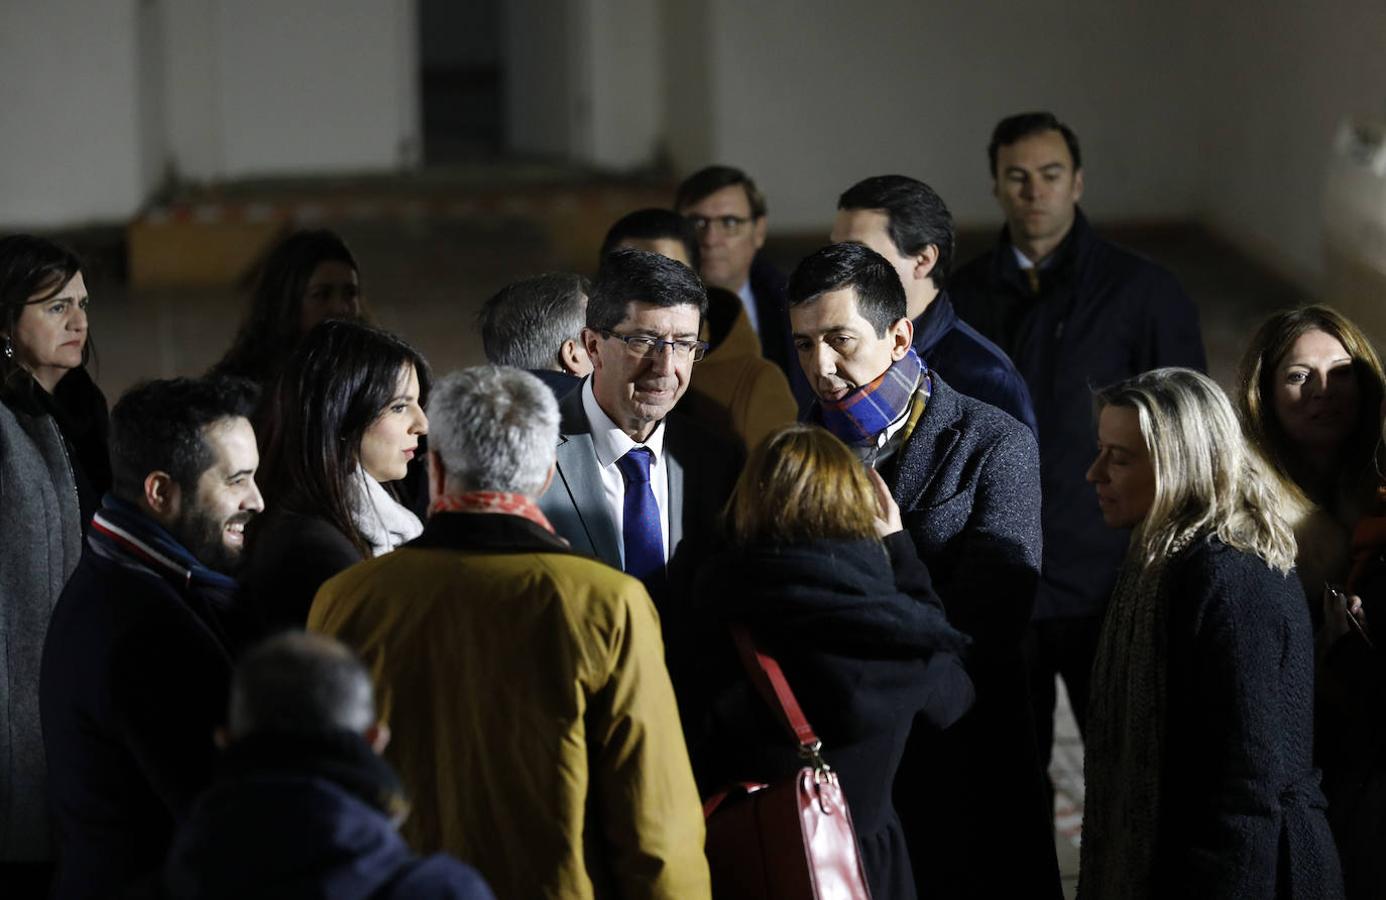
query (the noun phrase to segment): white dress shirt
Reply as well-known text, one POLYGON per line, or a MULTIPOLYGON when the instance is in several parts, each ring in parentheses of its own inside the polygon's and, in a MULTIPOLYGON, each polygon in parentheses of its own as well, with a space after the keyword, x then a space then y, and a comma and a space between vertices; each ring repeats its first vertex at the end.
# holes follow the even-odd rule
POLYGON ((755 296, 751 288, 749 279, 737 293, 739 297, 753 331, 759 334, 759 322, 755 296))
MULTIPOLYGON (((623 535, 625 479, 616 465, 617 461, 638 444, 611 420, 596 401, 593 389, 593 379, 588 377, 582 387, 582 402, 589 424, 602 482, 603 492, 615 523, 618 535, 623 535)), ((650 473, 651 488, 660 514, 664 557, 667 563, 669 556, 669 511, 667 467, 663 458, 663 425, 662 420, 643 444, 652 454, 650 473)))

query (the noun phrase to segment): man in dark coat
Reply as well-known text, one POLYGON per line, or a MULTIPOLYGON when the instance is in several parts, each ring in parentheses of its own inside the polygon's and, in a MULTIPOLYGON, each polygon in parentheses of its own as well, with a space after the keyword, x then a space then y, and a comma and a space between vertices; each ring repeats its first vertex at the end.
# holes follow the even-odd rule
POLYGON ((699 273, 707 285, 732 292, 740 298, 752 328, 758 335, 763 356, 783 369, 798 402, 804 406, 813 400, 810 386, 794 360, 793 346, 784 309, 785 277, 761 252, 767 236, 767 207, 764 195, 744 171, 730 166, 712 165, 693 173, 677 187, 673 208, 692 222, 697 231, 700 250, 699 273))
POLYGON ((944 202, 927 184, 902 175, 868 177, 840 195, 831 241, 854 241, 870 247, 890 262, 900 276, 906 295, 907 315, 914 324, 914 348, 930 368, 947 379, 949 384, 964 394, 1002 409, 1035 432, 1036 426, 1028 389, 1012 361, 994 344, 957 316, 945 287, 954 251, 953 220, 944 202))
POLYGON ((163 861, 176 822, 185 816, 194 796, 210 782, 214 751, 211 735, 225 705, 232 657, 245 636, 229 604, 237 586, 228 573, 239 563, 246 522, 263 507, 254 479, 259 457, 250 420, 253 390, 239 382, 179 379, 149 383, 130 390, 116 406, 111 417, 112 490, 94 517, 84 553, 55 608, 45 643, 40 682, 40 709, 59 853, 55 898, 110 897, 152 873, 163 861))
POLYGON ((218 742, 226 745, 215 784, 200 797, 176 837, 164 870, 164 890, 168 898, 289 898, 318 897, 351 900, 427 897, 494 900, 479 872, 442 853, 419 860, 397 832, 395 823, 408 815, 408 804, 396 773, 378 756, 390 739, 389 728, 376 719, 370 676, 346 647, 324 636, 292 631, 275 636, 248 653, 238 665, 232 680, 227 729, 218 731, 218 742))
POLYGON ((903 523, 928 568, 951 623, 974 640, 968 666, 976 691, 976 705, 956 726, 938 737, 917 726, 906 749, 895 785, 895 796, 921 897, 1060 897, 1057 863, 1034 744, 1021 650, 1038 574, 1040 548, 1036 445, 1032 433, 1007 413, 958 392, 920 360, 912 346, 913 332, 899 275, 883 257, 859 243, 841 243, 821 249, 801 262, 788 283, 789 315, 799 358, 818 398, 809 416, 840 437, 883 476, 900 508, 903 523), (1005 865, 997 863, 997 848, 1004 848, 1005 865))
POLYGON ((486 358, 490 363, 526 369, 539 378, 561 399, 576 388, 592 368, 580 337, 591 287, 586 278, 575 274, 550 273, 527 278, 507 285, 486 301, 478 316, 486 358))
POLYGON ((1104 528, 1096 497, 1084 476, 1094 456, 1093 390, 1160 366, 1181 366, 1204 370, 1205 356, 1195 307, 1169 271, 1095 235, 1077 206, 1084 188, 1080 149, 1075 134, 1050 113, 1028 113, 1006 118, 995 129, 989 151, 995 194, 1008 220, 994 249, 959 269, 949 284, 959 314, 1008 353, 1028 383, 1038 425, 1043 513, 1044 557, 1028 651, 1038 744, 1046 769, 1052 747, 1056 673, 1063 678, 1080 731, 1085 725, 1089 678, 1101 620, 1129 540, 1129 530, 1104 528))

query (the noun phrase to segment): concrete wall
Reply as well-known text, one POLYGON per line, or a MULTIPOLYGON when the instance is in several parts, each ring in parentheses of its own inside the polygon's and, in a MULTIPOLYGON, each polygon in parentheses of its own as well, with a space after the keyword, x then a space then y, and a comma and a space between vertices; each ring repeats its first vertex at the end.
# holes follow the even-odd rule
POLYGON ((0 224, 10 227, 46 227, 122 218, 134 212, 145 197, 152 166, 142 157, 139 94, 137 3, 133 0, 114 0, 96 4, 74 0, 48 0, 42 3, 0 3, 0 167, 0 224))
POLYGON ((1205 66, 1198 96, 1204 111, 1199 212, 1216 228, 1295 280, 1314 287, 1322 274, 1322 196, 1335 127, 1346 115, 1386 115, 1386 6, 1371 0, 1336 0, 1325 5, 1248 0, 1203 6, 1198 49, 1205 66))
POLYGON ((823 0, 766 0, 753 4, 714 0, 710 66, 714 131, 710 157, 748 169, 767 192, 773 228, 827 228, 837 194, 861 176, 896 172, 924 179, 939 191, 962 224, 998 222, 984 152, 991 128, 1002 115, 1031 108, 1050 108, 1076 128, 1084 144, 1088 181, 1087 207, 1096 217, 1135 220, 1188 216, 1196 206, 1198 147, 1188 136, 1198 127, 1197 103, 1191 102, 1187 0, 1161 4, 1077 0, 1064 4, 1018 4, 1004 0, 976 0, 968 5, 935 0, 886 0, 850 6, 823 0))

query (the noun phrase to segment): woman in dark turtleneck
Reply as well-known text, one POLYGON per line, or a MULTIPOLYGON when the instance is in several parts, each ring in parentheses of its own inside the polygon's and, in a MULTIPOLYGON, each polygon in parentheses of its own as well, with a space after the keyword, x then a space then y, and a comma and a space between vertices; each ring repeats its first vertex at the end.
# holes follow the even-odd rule
POLYGON ((80 554, 83 530, 111 481, 107 447, 107 409, 105 399, 84 368, 91 351, 87 320, 88 296, 77 256, 62 246, 34 236, 16 235, 0 239, 0 632, 8 650, 0 677, 0 706, 8 711, 0 720, 0 883, 41 887, 50 873, 55 854, 46 807, 44 755, 38 716, 38 671, 49 615, 80 554))
POLYGON ((878 899, 915 897, 914 881, 901 827, 890 798, 894 775, 912 726, 946 728, 970 707, 974 690, 958 659, 968 639, 951 627, 886 487, 837 438, 816 425, 792 424, 776 430, 752 452, 727 509, 736 548, 707 562, 695 585, 698 619, 707 632, 699 643, 704 653, 698 677, 683 682, 691 758, 704 795, 734 781, 772 782, 791 775, 802 766, 795 744, 750 682, 734 651, 727 625, 745 624, 759 647, 776 657, 808 720, 823 743, 823 756, 837 773, 850 808, 872 894, 878 899))

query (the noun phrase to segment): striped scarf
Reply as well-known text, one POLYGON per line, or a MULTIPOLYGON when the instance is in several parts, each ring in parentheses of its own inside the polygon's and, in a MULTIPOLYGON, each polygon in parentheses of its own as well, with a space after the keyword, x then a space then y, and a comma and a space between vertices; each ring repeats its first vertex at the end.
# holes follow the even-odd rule
POLYGON ((921 382, 928 384, 924 364, 914 349, 910 348, 906 354, 895 362, 873 381, 854 390, 837 401, 819 401, 823 426, 849 446, 870 445, 881 432, 907 412, 921 382))
POLYGON ((94 514, 87 540, 92 550, 101 556, 152 570, 181 590, 195 588, 211 588, 228 594, 236 590, 238 584, 234 579, 203 564, 172 535, 132 504, 108 494, 103 498, 101 508, 94 514))

